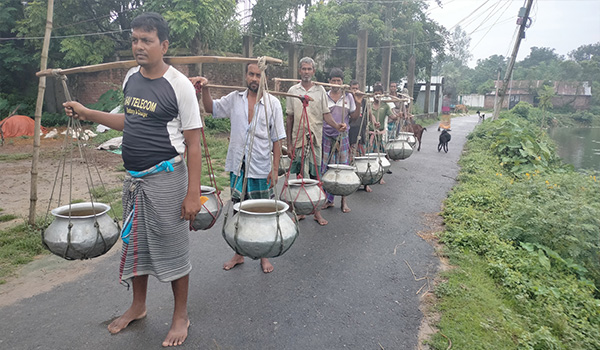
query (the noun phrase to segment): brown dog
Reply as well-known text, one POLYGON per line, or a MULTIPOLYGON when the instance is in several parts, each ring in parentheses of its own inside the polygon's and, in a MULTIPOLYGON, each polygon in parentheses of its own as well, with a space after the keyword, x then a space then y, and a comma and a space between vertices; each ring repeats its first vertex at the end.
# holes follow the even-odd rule
POLYGON ((417 140, 419 144, 417 150, 420 151, 421 145, 421 140, 423 132, 423 131, 427 130, 427 129, 418 124, 408 124, 403 126, 403 130, 407 132, 412 132, 417 140))

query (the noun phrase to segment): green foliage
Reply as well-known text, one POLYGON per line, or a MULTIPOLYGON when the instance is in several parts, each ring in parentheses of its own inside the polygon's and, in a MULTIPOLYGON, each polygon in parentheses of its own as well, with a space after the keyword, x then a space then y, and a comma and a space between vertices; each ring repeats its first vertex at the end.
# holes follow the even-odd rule
POLYGON ((230 120, 225 118, 220 118, 218 119, 211 116, 204 117, 205 130, 210 133, 214 134, 215 133, 230 133, 230 120))
MULTIPOLYGON (((554 148, 546 135, 541 133, 538 128, 523 120, 519 120, 514 118, 506 118, 493 123, 488 123, 474 132, 470 138, 483 137, 493 140, 489 146, 492 151, 498 158, 505 171, 515 176, 523 176, 528 173, 529 174, 546 171, 560 163, 560 160, 554 152, 554 148)), ((530 110, 524 106, 514 113, 520 112, 529 115, 530 110)))
POLYGON ((114 52, 115 46, 115 42, 109 38, 105 37, 101 37, 91 41, 88 37, 75 37, 73 38, 66 38, 61 41, 61 45, 60 52, 65 53, 63 60, 67 66, 74 66, 98 64, 104 62, 108 52, 109 53, 114 52))
POLYGON ((87 107, 96 110, 104 111, 109 112, 118 106, 123 106, 123 98, 124 98, 122 90, 118 89, 119 90, 109 90, 102 94, 96 103, 88 105, 87 107))
POLYGON ((69 118, 63 113, 49 113, 43 112, 45 113, 42 113, 41 125, 44 127, 48 127, 65 126, 68 124, 69 118))
MULTIPOLYGON (((600 304, 598 286, 600 282, 600 181, 595 175, 576 172, 557 161, 551 151, 536 163, 534 154, 545 153, 553 148, 544 141, 543 135, 531 132, 528 121, 514 116, 482 124, 468 137, 467 152, 460 160, 459 185, 454 188, 446 201, 443 213, 446 227, 441 239, 453 264, 460 266, 445 276, 449 280, 435 291, 441 298, 440 309, 443 313, 439 329, 451 338, 456 349, 600 349, 600 304), (511 171, 518 161, 510 157, 508 166, 502 160, 507 154, 534 168, 533 172, 511 171), (491 315, 483 320, 479 315, 491 315)), ((435 349, 444 349, 447 343, 443 337, 435 336, 434 343, 435 349)))

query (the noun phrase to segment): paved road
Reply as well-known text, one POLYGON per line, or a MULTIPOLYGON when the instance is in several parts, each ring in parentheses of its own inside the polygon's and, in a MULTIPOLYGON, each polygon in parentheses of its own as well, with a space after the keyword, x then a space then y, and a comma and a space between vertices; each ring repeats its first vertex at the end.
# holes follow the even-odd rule
MULTIPOLYGON (((359 191, 348 198, 352 213, 343 214, 338 207, 322 212, 330 224, 321 228, 310 218, 301 222, 299 239, 284 256, 272 260, 276 270, 270 274, 262 274, 258 261, 246 260, 245 264, 226 272, 220 267, 233 254, 221 236, 220 222, 210 231, 192 233, 192 270, 189 296, 190 334, 183 348, 192 349, 296 350, 317 349, 416 349, 419 324, 422 318, 416 293, 425 281, 415 281, 404 260, 408 261, 417 276, 434 273, 439 263, 431 246, 415 234, 425 229, 424 214, 438 212, 458 173, 457 163, 467 135, 477 123, 476 115, 453 119, 449 154, 437 153, 437 125, 431 125, 424 134, 422 150, 405 160, 391 164, 393 173, 385 176, 386 185, 373 186, 373 193, 359 191)), ((110 335, 106 329, 107 323, 127 309, 132 294, 118 284, 118 255, 94 266, 92 273, 49 291, 0 309, 0 349, 158 349, 168 329, 172 311, 172 297, 170 286, 151 278, 148 299, 148 318, 134 323, 119 335, 110 335)))

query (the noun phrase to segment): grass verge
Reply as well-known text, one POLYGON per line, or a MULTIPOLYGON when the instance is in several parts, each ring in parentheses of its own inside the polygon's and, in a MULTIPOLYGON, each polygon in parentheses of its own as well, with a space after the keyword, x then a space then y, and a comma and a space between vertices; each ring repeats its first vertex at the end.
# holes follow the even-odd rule
POLYGON ((440 331, 433 336, 429 344, 434 349, 448 349, 448 337, 454 349, 600 349, 600 201, 600 178, 596 174, 576 171, 560 162, 545 134, 525 119, 514 115, 505 115, 501 120, 480 124, 470 136, 460 163, 459 183, 448 196, 443 213, 446 227, 440 238, 445 253, 456 268, 442 274, 443 281, 436 286, 437 309, 442 315, 437 327, 440 331))

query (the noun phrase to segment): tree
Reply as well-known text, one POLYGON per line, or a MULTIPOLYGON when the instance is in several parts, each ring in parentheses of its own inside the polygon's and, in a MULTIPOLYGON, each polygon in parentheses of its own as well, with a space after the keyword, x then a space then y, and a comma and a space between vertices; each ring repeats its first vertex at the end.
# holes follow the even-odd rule
POLYGON ((568 56, 572 59, 579 62, 584 61, 591 60, 593 57, 600 58, 600 42, 594 44, 584 45, 581 46, 575 50, 569 52, 568 56))

